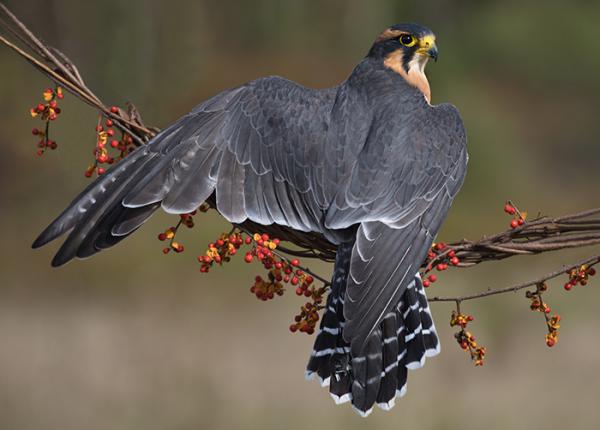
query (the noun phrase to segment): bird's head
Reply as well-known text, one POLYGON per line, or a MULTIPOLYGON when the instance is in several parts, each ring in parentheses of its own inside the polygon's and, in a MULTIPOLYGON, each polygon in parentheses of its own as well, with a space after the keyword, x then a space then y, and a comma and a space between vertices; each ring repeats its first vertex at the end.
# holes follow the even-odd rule
POLYGON ((368 56, 382 63, 386 67, 399 74, 412 85, 420 89, 429 102, 431 96, 428 82, 424 73, 426 64, 430 58, 437 62, 438 54, 435 36, 431 30, 421 25, 409 23, 395 25, 386 29, 378 36, 370 50, 368 56))

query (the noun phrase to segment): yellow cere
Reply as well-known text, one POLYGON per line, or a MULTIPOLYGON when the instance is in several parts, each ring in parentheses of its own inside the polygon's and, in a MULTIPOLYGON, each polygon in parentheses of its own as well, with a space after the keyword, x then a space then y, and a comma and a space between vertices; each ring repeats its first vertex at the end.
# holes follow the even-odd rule
POLYGON ((419 48, 417 52, 420 53, 425 54, 430 49, 435 46, 436 37, 433 35, 426 35, 420 39, 419 48))

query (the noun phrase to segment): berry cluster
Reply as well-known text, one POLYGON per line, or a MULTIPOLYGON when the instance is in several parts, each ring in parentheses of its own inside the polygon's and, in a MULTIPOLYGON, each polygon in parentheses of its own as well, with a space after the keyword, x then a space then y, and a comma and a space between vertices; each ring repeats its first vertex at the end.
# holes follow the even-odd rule
POLYGON ((508 201, 504 207, 504 212, 514 217, 513 218, 510 223, 510 228, 514 229, 525 224, 525 221, 527 217, 527 212, 519 211, 516 207, 512 202, 508 201))
POLYGON ((583 265, 578 268, 574 268, 566 272, 570 280, 564 285, 564 290, 569 291, 578 284, 582 286, 587 285, 589 276, 595 276, 596 272, 595 268, 587 265, 583 265))
POLYGON ((290 331, 294 332, 298 331, 310 334, 314 333, 316 324, 319 319, 319 310, 323 308, 324 296, 327 287, 314 285, 314 278, 299 267, 301 262, 297 259, 288 260, 281 257, 274 252, 280 242, 277 238, 272 239, 266 234, 255 234, 245 239, 246 244, 253 244, 252 249, 245 254, 245 261, 250 263, 256 259, 261 263, 268 272, 267 279, 257 276, 254 284, 250 290, 260 300, 265 301, 284 294, 284 284, 290 284, 295 287, 295 294, 312 300, 301 306, 300 313, 294 317, 294 322, 290 327, 290 331))
POLYGON ((530 307, 531 311, 541 312, 545 318, 548 331, 545 337, 547 346, 552 347, 558 342, 558 336, 559 322, 561 318, 560 315, 548 316, 551 312, 551 307, 543 301, 542 295, 548 288, 547 283, 540 283, 536 285, 536 291, 526 291, 526 297, 531 300, 530 307))
POLYGON ((207 274, 214 263, 221 265, 225 262, 229 262, 232 256, 236 254, 238 249, 245 243, 241 233, 233 230, 231 233, 227 234, 224 233, 214 242, 209 243, 208 248, 204 255, 199 255, 197 258, 201 264, 200 271, 207 274))
POLYGON ((320 301, 308 302, 303 305, 299 314, 294 317, 295 322, 290 325, 289 329, 292 333, 299 332, 303 332, 310 335, 314 333, 316 325, 319 319, 319 310, 323 308, 320 304, 322 301, 322 296, 320 301))
POLYGON ((163 253, 168 254, 172 250, 176 252, 176 253, 180 253, 184 251, 184 246, 180 243, 175 240, 177 232, 182 224, 188 228, 193 228, 194 226, 193 216, 198 212, 195 210, 190 213, 186 214, 181 214, 178 223, 174 226, 169 227, 162 233, 158 234, 158 238, 160 241, 164 241, 168 240, 169 242, 167 247, 163 248, 163 253))
POLYGON ((478 345, 474 336, 470 332, 466 330, 468 324, 474 320, 473 316, 462 314, 458 309, 452 312, 450 323, 452 327, 459 326, 461 331, 455 333, 455 337, 462 350, 469 352, 471 359, 476 366, 482 366, 484 363, 484 358, 486 354, 486 348, 478 345))
POLYGON ((64 96, 61 87, 57 86, 54 90, 49 88, 45 89, 43 93, 44 103, 40 103, 35 107, 30 109, 30 114, 32 118, 38 117, 46 123, 43 131, 37 128, 32 128, 32 134, 40 139, 37 144, 37 155, 41 156, 48 148, 52 150, 57 149, 57 143, 49 138, 49 128, 50 122, 56 120, 61 111, 61 110, 58 106, 58 100, 63 99, 64 96))
POLYGON ((547 319, 548 334, 546 334, 546 343, 549 348, 555 345, 558 339, 558 331, 560 327, 560 323, 561 317, 560 315, 555 315, 551 318, 547 319))
POLYGON ((268 280, 264 280, 261 276, 257 275, 255 279, 254 285, 250 288, 250 292, 256 296, 260 300, 265 301, 273 299, 275 295, 279 296, 283 295, 285 290, 282 283, 273 276, 272 272, 268 272, 268 280))
POLYGON ((285 290, 283 284, 289 282, 293 269, 289 263, 279 257, 273 252, 281 242, 276 238, 271 239, 268 234, 256 234, 246 237, 245 242, 248 245, 252 245, 252 247, 246 254, 244 259, 247 263, 251 263, 256 259, 262 263, 267 272, 267 278, 266 280, 256 275, 254 285, 250 288, 250 292, 255 295, 257 299, 264 301, 273 299, 275 295, 282 296, 285 290))
MULTIPOLYGON (((114 122, 111 118, 106 118, 103 126, 101 116, 95 129, 96 133, 96 145, 93 152, 94 158, 93 164, 90 164, 84 173, 86 177, 91 177, 95 173, 99 175, 105 174, 106 168, 102 165, 110 165, 123 158, 130 153, 134 149, 133 140, 130 134, 122 132, 119 141, 115 137, 114 122), (116 157, 111 156, 107 145, 114 149, 118 149, 119 153, 116 157)), ((118 113, 118 108, 114 107, 110 111, 114 108, 118 113)))
MULTIPOLYGON (((456 251, 444 243, 440 242, 441 243, 434 243, 428 253, 426 261, 426 272, 432 271, 434 268, 438 271, 445 271, 450 265, 457 266, 460 264, 460 260, 456 253, 456 251)), ((437 276, 434 274, 429 274, 423 281, 423 285, 426 289, 431 286, 431 284, 437 281, 437 276)))

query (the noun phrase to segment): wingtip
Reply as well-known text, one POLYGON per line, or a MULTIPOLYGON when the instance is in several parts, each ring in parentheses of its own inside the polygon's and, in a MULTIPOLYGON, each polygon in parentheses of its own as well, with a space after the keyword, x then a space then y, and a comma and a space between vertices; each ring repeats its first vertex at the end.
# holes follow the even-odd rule
POLYGON ((32 249, 37 249, 43 246, 49 242, 50 240, 46 238, 44 234, 42 233, 35 239, 31 246, 32 249))
POLYGON ((70 261, 73 258, 63 254, 59 251, 54 257, 51 262, 51 266, 54 268, 60 267, 70 261))

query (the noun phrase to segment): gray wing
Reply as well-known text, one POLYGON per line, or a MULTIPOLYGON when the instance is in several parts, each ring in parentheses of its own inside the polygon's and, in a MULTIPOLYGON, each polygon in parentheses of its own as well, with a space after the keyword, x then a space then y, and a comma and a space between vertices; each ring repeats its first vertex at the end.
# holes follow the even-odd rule
POLYGON ((450 105, 431 107, 423 103, 423 107, 411 111, 401 124, 394 126, 393 118, 383 117, 379 125, 373 125, 371 133, 346 186, 340 189, 326 219, 326 225, 331 228, 342 228, 351 224, 360 223, 353 252, 344 308, 346 323, 343 337, 350 343, 354 354, 358 354, 369 336, 387 314, 396 306, 409 283, 417 272, 449 209, 454 197, 462 184, 466 171, 467 158, 465 133, 458 111, 450 105))
POLYGON ((247 219, 263 224, 279 223, 301 231, 321 231, 326 203, 322 185, 327 162, 323 154, 329 117, 336 90, 310 90, 278 77, 270 77, 258 80, 215 96, 163 131, 148 144, 136 151, 89 186, 71 204, 34 242, 34 247, 40 246, 68 231, 72 231, 52 262, 58 266, 75 257, 86 257, 117 242, 135 230, 160 206, 169 213, 191 212, 215 192, 218 211, 230 222, 239 223, 247 219))

